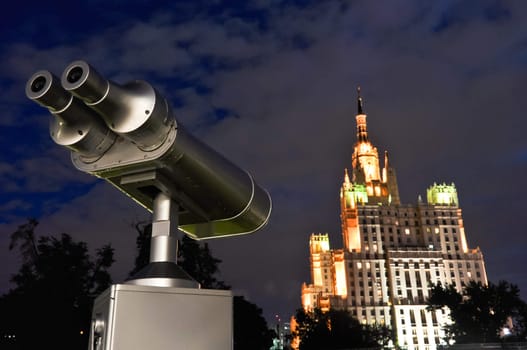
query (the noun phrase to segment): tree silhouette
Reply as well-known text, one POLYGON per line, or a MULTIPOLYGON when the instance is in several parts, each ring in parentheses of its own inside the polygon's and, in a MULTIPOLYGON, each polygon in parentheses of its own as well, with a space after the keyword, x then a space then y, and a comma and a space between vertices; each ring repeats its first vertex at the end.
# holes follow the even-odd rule
POLYGON ((300 339, 299 350, 326 350, 354 348, 381 348, 386 345, 392 338, 392 332, 388 327, 379 325, 375 326, 367 325, 361 325, 349 312, 342 310, 331 310, 327 312, 323 312, 319 308, 315 308, 312 312, 307 312, 303 309, 298 309, 295 315, 297 327, 293 335, 300 339))
POLYGON ((111 280, 107 269, 113 264, 113 249, 108 244, 97 250, 94 259, 90 257, 86 243, 74 241, 70 235, 63 234, 59 237, 47 236, 35 237, 35 229, 38 224, 37 220, 31 219, 27 223, 20 226, 11 236, 10 249, 19 248, 23 263, 18 272, 12 278, 15 287, 0 298, 0 331, 2 348, 22 349, 39 348, 62 349, 87 349, 92 304, 95 297, 110 285, 111 280), (6 335, 15 337, 9 339, 6 335))
POLYGON ((248 301, 242 296, 234 296, 233 301, 233 331, 234 335, 233 339, 234 345, 234 350, 268 350, 272 344, 272 341, 276 333, 268 328, 265 319, 262 315, 262 309, 256 305, 248 301))
POLYGON ((472 281, 463 288, 462 294, 457 291, 454 286, 438 284, 432 286, 430 296, 428 300, 428 310, 434 310, 448 307, 453 322, 445 326, 446 340, 453 340, 457 343, 470 343, 493 342, 508 340, 513 341, 524 340, 527 334, 527 304, 520 299, 518 287, 505 281, 501 281, 496 285, 492 283, 485 285, 472 281), (505 326, 507 329, 506 336, 503 332, 505 326))

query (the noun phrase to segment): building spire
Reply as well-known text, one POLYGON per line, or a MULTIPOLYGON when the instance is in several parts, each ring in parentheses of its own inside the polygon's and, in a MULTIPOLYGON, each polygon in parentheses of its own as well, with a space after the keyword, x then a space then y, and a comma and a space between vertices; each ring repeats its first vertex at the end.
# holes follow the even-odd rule
POLYGON ((366 120, 366 114, 364 113, 363 102, 361 95, 361 90, 359 85, 357 88, 357 92, 358 112, 356 116, 357 132, 357 141, 360 142, 368 142, 368 138, 366 120))
POLYGON ((361 89, 359 85, 357 88, 357 95, 358 109, 358 113, 356 114, 364 114, 363 111, 363 101, 361 95, 361 89))

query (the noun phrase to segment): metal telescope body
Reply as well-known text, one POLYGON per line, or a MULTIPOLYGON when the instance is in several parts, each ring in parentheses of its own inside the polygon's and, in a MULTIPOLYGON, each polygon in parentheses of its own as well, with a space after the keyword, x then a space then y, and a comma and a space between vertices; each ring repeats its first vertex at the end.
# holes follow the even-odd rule
POLYGON ((178 226, 183 232, 196 239, 210 238, 250 233, 264 226, 270 214, 271 202, 268 193, 256 184, 251 176, 187 132, 176 120, 169 104, 164 97, 147 82, 135 81, 120 85, 107 80, 85 61, 74 61, 64 71, 60 81, 48 71, 39 71, 32 76, 26 86, 26 93, 29 98, 49 109, 53 117, 50 123, 50 133, 55 143, 70 148, 73 164, 80 170, 104 179, 152 212, 157 193, 163 193, 178 205, 178 226))
MULTIPOLYGON (((269 194, 255 183, 251 175, 240 169, 218 153, 188 133, 176 119, 170 105, 163 96, 145 81, 134 81, 120 85, 106 79, 85 61, 74 61, 66 67, 60 79, 46 70, 36 72, 26 84, 26 94, 30 99, 47 108, 52 115, 49 128, 52 139, 59 145, 70 149, 72 161, 77 169, 103 179, 152 212, 152 230, 150 264, 124 285, 115 285, 96 300, 90 340, 94 349, 130 348, 126 340, 138 348, 158 349, 151 340, 139 346, 141 339, 129 338, 134 329, 152 323, 177 321, 165 307, 170 299, 170 305, 179 305, 189 313, 209 312, 211 305, 217 305, 219 314, 223 315, 232 303, 230 292, 220 291, 209 292, 194 290, 200 286, 177 265, 177 240, 174 234, 178 228, 194 239, 206 239, 251 233, 263 227, 268 221, 272 206, 269 194), (148 305, 157 305, 149 321, 135 321, 129 310, 135 310, 146 301, 148 305), (161 294, 168 298, 166 302, 159 304, 161 294), (158 287, 165 287, 160 295, 158 287), (202 305, 208 305, 209 310, 204 310, 202 305)), ((193 339, 177 338, 181 348, 229 348, 230 337, 223 335, 233 329, 228 311, 224 320, 229 326, 222 336, 201 339, 199 344, 193 339), (222 342, 227 345, 217 347, 222 342)), ((209 321, 203 317, 195 317, 179 324, 189 328, 191 324, 204 325, 209 321)), ((171 334, 168 330, 158 344, 161 350, 171 334)))

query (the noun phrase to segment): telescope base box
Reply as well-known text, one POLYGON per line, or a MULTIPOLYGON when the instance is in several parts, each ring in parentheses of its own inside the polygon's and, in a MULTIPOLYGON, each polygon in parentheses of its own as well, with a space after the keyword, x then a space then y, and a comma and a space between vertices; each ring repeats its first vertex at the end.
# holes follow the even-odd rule
POLYGON ((218 350, 232 350, 233 316, 232 295, 231 291, 185 288, 156 287, 121 284, 114 284, 95 299, 93 310, 89 344, 89 350, 165 350, 169 349, 218 350))

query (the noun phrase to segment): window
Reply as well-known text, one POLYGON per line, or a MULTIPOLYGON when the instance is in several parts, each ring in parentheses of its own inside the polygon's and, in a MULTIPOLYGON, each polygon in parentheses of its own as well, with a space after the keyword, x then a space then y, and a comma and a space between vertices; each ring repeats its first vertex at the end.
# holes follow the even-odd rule
POLYGON ((414 310, 410 310, 410 316, 411 324, 414 325, 415 325, 416 321, 415 322, 415 317, 414 310))

